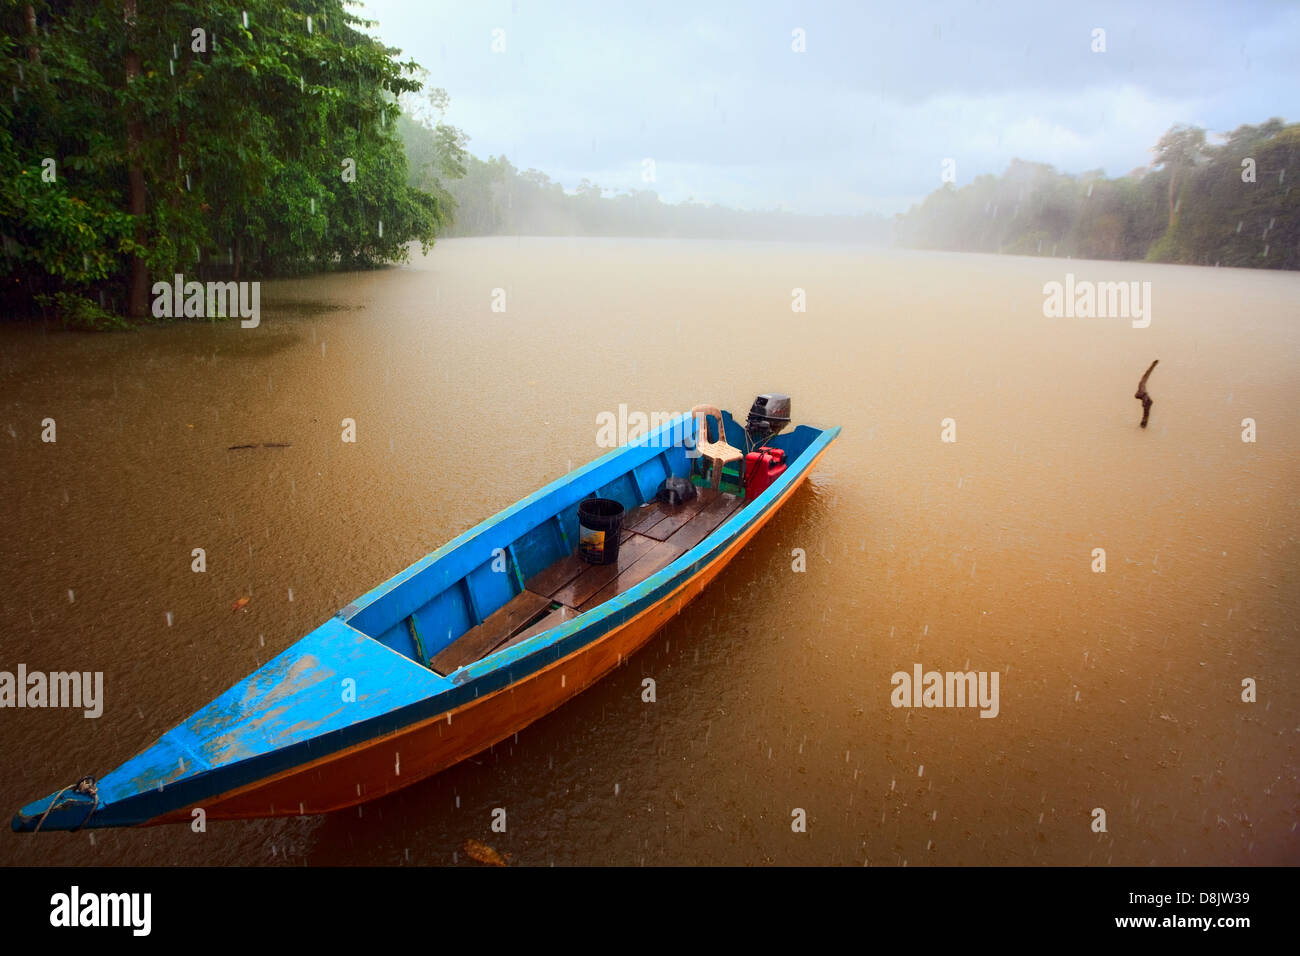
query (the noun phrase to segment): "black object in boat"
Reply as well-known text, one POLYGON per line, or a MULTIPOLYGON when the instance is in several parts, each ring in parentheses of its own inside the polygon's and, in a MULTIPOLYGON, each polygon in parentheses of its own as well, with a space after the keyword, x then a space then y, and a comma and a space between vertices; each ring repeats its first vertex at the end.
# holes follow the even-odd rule
POLYGON ((694 498, 697 493, 695 486, 689 479, 682 477, 670 476, 664 482, 657 494, 657 500, 670 506, 677 506, 694 498))
POLYGON ((583 500, 579 505, 579 553, 583 560, 593 564, 614 564, 618 557, 624 508, 618 501, 596 497, 583 500))

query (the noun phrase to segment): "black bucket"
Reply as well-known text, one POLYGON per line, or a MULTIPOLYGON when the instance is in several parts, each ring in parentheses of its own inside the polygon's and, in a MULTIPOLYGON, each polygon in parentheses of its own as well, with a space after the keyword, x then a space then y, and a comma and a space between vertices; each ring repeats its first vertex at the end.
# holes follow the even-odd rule
POLYGON ((611 499, 592 498, 581 501, 579 508, 579 552, 583 560, 593 564, 611 564, 617 562, 624 508, 619 502, 611 499))

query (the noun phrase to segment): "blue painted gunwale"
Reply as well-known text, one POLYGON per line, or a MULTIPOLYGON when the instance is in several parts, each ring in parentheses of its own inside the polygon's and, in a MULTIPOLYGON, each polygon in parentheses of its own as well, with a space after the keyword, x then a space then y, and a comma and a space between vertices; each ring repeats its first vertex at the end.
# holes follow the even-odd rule
MULTIPOLYGON (((442 677, 350 623, 453 555, 461 559, 445 566, 446 588, 481 564, 480 556, 515 539, 514 531, 536 518, 545 520, 599 488, 658 454, 672 429, 694 425, 684 416, 626 446, 622 446, 560 478, 471 529, 371 590, 100 781, 98 808, 83 825, 88 828, 137 825, 236 790, 351 747, 436 718, 475 699, 500 690, 575 653, 660 602, 713 563, 753 523, 776 506, 841 430, 800 426, 770 443, 787 449, 792 460, 785 474, 682 556, 632 589, 558 626, 442 677), (292 717, 317 716, 296 740, 242 757, 228 753, 258 735, 265 744, 275 702, 292 700, 292 717), (272 702, 281 677, 310 656, 319 661, 312 683, 272 702), (339 679, 350 675, 357 681, 357 702, 340 706, 339 679), (223 753, 214 743, 225 739, 214 731, 225 728, 238 734, 223 753), (261 701, 262 709, 249 708, 249 700, 261 701)), ((66 796, 47 818, 43 830, 79 828, 90 806, 82 797, 66 796)), ((12 820, 13 830, 30 830, 55 794, 25 806, 12 820)), ((743 429, 725 412, 724 425, 729 442, 743 448, 743 429)), ((288 730, 302 728, 300 718, 288 730)))

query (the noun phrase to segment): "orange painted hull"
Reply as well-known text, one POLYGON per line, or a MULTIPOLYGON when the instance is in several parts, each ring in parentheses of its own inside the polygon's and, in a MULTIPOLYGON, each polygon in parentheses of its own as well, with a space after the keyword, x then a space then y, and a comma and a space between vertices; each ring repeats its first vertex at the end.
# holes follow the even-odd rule
MULTIPOLYGON (((507 687, 474 700, 441 715, 373 739, 199 804, 209 819, 238 819, 325 813, 367 802, 429 777, 517 733, 602 678, 640 648, 660 628, 699 594, 798 488, 817 462, 815 458, 775 504, 734 540, 724 552, 668 596, 590 644, 507 687)), ((143 825, 191 821, 193 806, 154 819, 143 825)))

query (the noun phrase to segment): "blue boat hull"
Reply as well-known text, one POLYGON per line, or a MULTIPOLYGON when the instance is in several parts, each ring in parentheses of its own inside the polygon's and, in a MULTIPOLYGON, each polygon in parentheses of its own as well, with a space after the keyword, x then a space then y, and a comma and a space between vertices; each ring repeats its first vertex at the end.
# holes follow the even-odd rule
MULTIPOLYGON (((326 812, 369 800, 420 780, 516 732, 616 667, 702 589, 790 495, 840 431, 802 426, 770 443, 785 448, 791 463, 785 474, 696 545, 631 589, 551 628, 443 675, 430 668, 431 658, 522 591, 529 577, 573 547, 577 503, 592 494, 620 499, 630 508, 650 499, 665 476, 689 471, 689 460, 675 438, 694 424, 682 418, 565 476, 464 534, 371 591, 98 782, 94 792, 65 790, 23 807, 11 823, 19 831, 126 826, 187 821, 200 808, 208 820, 326 812)), ((743 448, 743 432, 724 414, 728 440, 743 448)))

